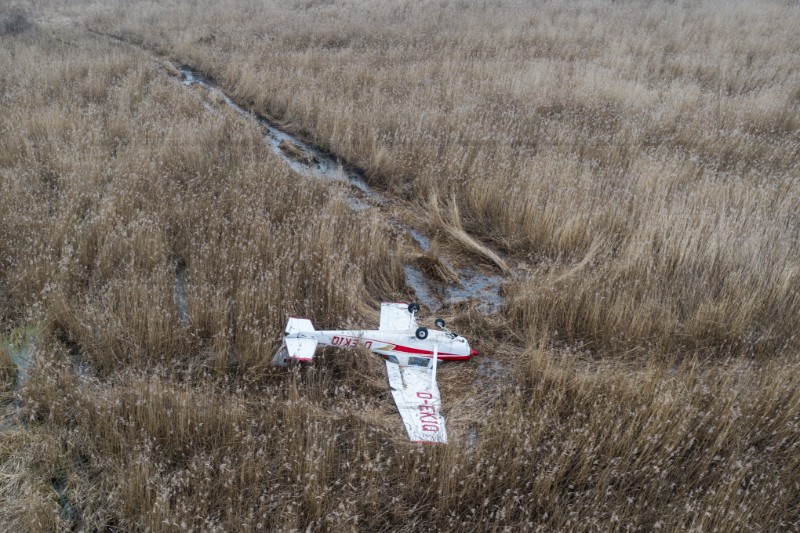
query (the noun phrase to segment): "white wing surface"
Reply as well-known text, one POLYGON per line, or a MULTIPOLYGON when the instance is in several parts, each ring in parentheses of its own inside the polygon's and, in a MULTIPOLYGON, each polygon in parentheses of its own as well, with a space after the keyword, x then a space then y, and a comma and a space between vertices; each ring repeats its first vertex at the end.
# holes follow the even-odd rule
POLYGON ((408 304, 400 303, 382 303, 381 308, 379 330, 383 331, 416 330, 418 326, 415 316, 410 313, 408 309, 408 304))
POLYGON ((435 380, 435 374, 431 367, 411 366, 401 366, 386 360, 386 366, 393 397, 404 422, 411 441, 431 443, 447 443, 447 438, 444 419, 441 413, 441 402, 439 390, 435 380))

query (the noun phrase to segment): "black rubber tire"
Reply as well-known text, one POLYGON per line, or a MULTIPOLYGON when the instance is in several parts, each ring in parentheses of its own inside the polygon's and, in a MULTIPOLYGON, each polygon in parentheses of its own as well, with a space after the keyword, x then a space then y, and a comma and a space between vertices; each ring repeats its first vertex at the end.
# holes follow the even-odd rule
POLYGON ((445 320, 441 318, 437 318, 434 323, 435 323, 436 327, 441 328, 445 328, 446 324, 445 320))
POLYGON ((418 312, 420 311, 420 307, 418 303, 414 302, 408 305, 408 311, 413 314, 418 312))
POLYGON ((427 338, 429 333, 428 334, 428 329, 424 327, 419 327, 416 331, 415 335, 417 339, 423 340, 427 338))

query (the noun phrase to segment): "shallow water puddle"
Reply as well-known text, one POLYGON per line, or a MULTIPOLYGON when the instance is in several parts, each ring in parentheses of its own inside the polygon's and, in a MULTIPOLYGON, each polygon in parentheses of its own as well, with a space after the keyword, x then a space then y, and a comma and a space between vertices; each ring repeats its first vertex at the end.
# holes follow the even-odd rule
POLYGON ((178 310, 179 319, 181 326, 186 327, 190 324, 190 317, 188 311, 188 303, 186 293, 186 269, 184 263, 179 263, 176 269, 175 287, 174 288, 175 298, 178 310))
MULTIPOLYGON (((0 347, 7 352, 16 368, 16 374, 11 383, 3 384, 2 394, 5 400, 10 399, 8 396, 22 387, 27 379, 29 371, 32 365, 36 348, 35 341, 38 335, 38 329, 31 327, 17 328, 5 337, 0 337, 0 347)), ((0 433, 18 428, 20 424, 19 411, 22 406, 21 396, 15 394, 12 402, 0 406, 0 433)))
POLYGON ((33 356, 35 349, 35 341, 39 331, 33 327, 26 327, 13 330, 6 338, 0 339, 0 343, 8 352, 17 369, 16 384, 16 388, 20 388, 27 378, 28 371, 33 361, 33 356))
POLYGON ((407 285, 414 289, 417 301, 426 306, 433 311, 436 311, 442 307, 441 301, 425 278, 423 272, 417 267, 407 262, 403 267, 407 285))
POLYGON ((455 285, 445 288, 444 303, 451 304, 474 299, 479 301, 478 309, 487 314, 492 314, 500 310, 504 302, 504 298, 501 294, 501 287, 504 279, 501 275, 485 274, 473 268, 457 269, 460 280, 460 285, 455 285))

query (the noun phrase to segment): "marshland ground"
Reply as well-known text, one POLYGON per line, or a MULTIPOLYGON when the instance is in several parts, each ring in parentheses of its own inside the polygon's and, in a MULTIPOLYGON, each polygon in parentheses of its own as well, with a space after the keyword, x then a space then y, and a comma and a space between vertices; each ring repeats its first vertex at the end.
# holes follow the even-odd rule
POLYGON ((505 530, 800 530, 800 44, 800 5, 791 1, 611 2, 319 1, 198 0, 190 3, 45 0, 0 5, 0 517, 3 530, 505 530), (380 301, 413 299, 402 268, 410 261, 441 267, 437 257, 504 275, 504 306, 487 316, 474 300, 446 306, 439 313, 484 354, 467 364, 442 365, 438 375, 451 444, 425 448, 408 442, 392 401, 381 360, 363 353, 324 352, 313 364, 288 370, 268 366, 288 314, 308 315, 319 327, 372 326, 380 301), (362 170, 370 187, 393 200, 386 209, 351 210, 346 187, 295 174, 263 143, 258 127, 203 92, 181 86, 173 65, 188 65, 216 81, 235 101, 362 170), (387 220, 397 216, 432 238, 432 249, 422 258, 387 220), (19 354, 32 346, 31 364, 18 374, 19 354))

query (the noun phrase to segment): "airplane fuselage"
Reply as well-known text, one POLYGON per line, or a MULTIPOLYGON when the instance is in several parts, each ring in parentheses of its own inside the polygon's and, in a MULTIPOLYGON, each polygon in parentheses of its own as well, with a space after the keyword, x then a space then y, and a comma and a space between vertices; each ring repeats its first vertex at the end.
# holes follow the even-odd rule
POLYGON ((448 360, 465 361, 470 359, 473 353, 465 338, 454 334, 436 330, 430 330, 427 339, 418 339, 413 330, 401 331, 361 330, 331 330, 329 331, 315 331, 314 336, 319 344, 341 348, 355 348, 361 346, 383 357, 388 360, 405 366, 410 365, 427 366, 433 356, 434 345, 437 347, 437 360, 448 360))

